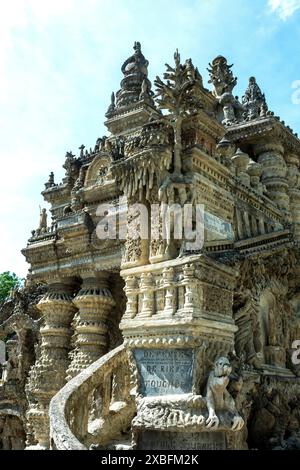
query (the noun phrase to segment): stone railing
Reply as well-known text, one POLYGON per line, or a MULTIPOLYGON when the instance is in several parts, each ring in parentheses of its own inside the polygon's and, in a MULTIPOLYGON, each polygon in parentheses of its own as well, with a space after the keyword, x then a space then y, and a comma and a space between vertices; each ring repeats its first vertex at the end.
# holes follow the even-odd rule
POLYGON ((61 450, 87 450, 91 446, 96 448, 106 447, 111 444, 123 442, 127 431, 135 414, 135 406, 130 394, 130 368, 127 355, 123 344, 96 361, 65 385, 53 398, 50 404, 50 426, 51 448, 61 450))

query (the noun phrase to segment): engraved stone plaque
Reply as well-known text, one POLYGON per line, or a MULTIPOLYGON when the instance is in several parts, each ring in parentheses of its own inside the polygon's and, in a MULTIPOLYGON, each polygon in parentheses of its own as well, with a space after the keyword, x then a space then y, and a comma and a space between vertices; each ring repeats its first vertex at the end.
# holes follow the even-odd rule
POLYGON ((192 349, 135 349, 134 353, 140 375, 141 387, 141 393, 145 396, 151 396, 188 393, 191 392, 192 385, 193 353, 192 349))
POLYGON ((175 432, 153 431, 143 431, 139 438, 139 449, 148 450, 222 450, 226 449, 226 439, 225 432, 220 431, 212 432, 196 432, 192 433, 184 432, 175 432))
POLYGON ((204 226, 206 230, 206 237, 208 241, 217 240, 234 240, 234 235, 232 225, 228 222, 206 211, 204 215, 204 226))
POLYGON ((6 361, 6 347, 4 342, 2 341, 0 341, 0 364, 4 364, 6 361))

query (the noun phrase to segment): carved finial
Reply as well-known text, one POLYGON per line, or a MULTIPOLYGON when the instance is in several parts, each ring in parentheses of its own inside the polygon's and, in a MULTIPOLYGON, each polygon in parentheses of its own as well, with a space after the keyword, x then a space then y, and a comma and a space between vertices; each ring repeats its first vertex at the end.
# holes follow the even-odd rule
POLYGON ((111 97, 111 102, 107 110, 106 115, 106 116, 113 112, 115 109, 115 94, 116 93, 112 92, 111 97))
POLYGON ((47 189, 51 187, 55 186, 54 178, 54 174, 52 171, 49 176, 48 182, 45 183, 45 189, 47 189))
POLYGON ((138 101, 141 91, 142 84, 145 79, 148 80, 148 90, 151 90, 151 82, 147 79, 149 62, 145 58, 141 50, 141 44, 137 40, 134 44, 134 54, 127 59, 123 64, 121 68, 124 77, 121 83, 121 89, 117 93, 115 107, 118 108, 123 106, 127 106, 138 101))
POLYGON ((84 153, 85 145, 83 144, 79 147, 80 153, 80 158, 83 158, 84 157, 84 153))
POLYGON ((40 207, 40 212, 39 229, 42 231, 46 231, 47 229, 47 213, 46 208, 41 209, 40 207))
POLYGON ((75 155, 71 152, 73 151, 67 151, 65 157, 67 159, 74 159, 75 157, 75 155))
POLYGON ((242 110, 242 106, 239 102, 238 99, 233 96, 232 92, 237 83, 237 77, 234 77, 231 69, 234 64, 228 65, 226 57, 218 56, 212 62, 209 66, 208 70, 210 77, 209 83, 213 84, 213 89, 212 93, 216 98, 223 109, 224 117, 222 121, 222 124, 229 126, 235 123, 241 118, 242 110))
POLYGON ((180 63, 180 54, 177 48, 174 54, 174 59, 176 67, 179 67, 180 63))
POLYGON ((139 100, 142 101, 148 102, 149 104, 154 105, 153 98, 152 100, 153 93, 149 88, 149 80, 148 80, 145 78, 142 83, 141 88, 141 92, 139 96, 139 100))
POLYGON ((264 117, 267 115, 268 107, 266 103, 265 95, 261 91, 261 90, 256 81, 255 77, 249 77, 249 83, 244 95, 242 98, 242 104, 244 109, 244 113, 243 115, 245 120, 249 120, 254 119, 258 117, 264 117))
POLYGON ((225 93, 232 93, 233 88, 237 85, 237 77, 234 77, 231 69, 234 64, 228 65, 226 57, 221 56, 217 56, 212 62, 209 66, 208 70, 210 77, 209 83, 212 83, 214 87, 213 94, 217 97, 221 97, 225 93))
POLYGON ((141 52, 141 43, 137 41, 135 41, 134 44, 133 49, 136 50, 134 51, 138 53, 141 52))

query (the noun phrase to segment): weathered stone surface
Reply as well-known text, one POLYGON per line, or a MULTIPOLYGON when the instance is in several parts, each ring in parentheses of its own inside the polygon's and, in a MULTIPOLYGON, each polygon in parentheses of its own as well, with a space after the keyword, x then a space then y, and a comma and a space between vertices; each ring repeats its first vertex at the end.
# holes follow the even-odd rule
POLYGON ((190 59, 182 61, 178 50, 174 55, 174 64, 167 65, 164 75, 155 79, 156 97, 152 91, 148 75, 149 62, 144 56, 139 42, 134 43, 134 52, 123 64, 120 90, 111 94, 106 124, 110 135, 99 137, 90 149, 81 144, 77 156, 68 150, 63 163, 65 174, 60 184, 51 172, 42 195, 50 205, 52 221, 43 210, 23 252, 30 266, 25 289, 12 293, 0 308, 0 339, 5 338, 8 358, 2 366, 0 388, 0 448, 24 448, 28 448, 91 449, 111 448, 184 449, 294 449, 300 446, 299 426, 300 368, 296 344, 300 337, 300 282, 299 259, 300 223, 300 141, 288 126, 268 110, 265 97, 254 77, 250 78, 242 101, 232 94, 237 82, 232 66, 223 55, 216 57, 208 67, 212 91, 206 90, 201 73, 190 59))

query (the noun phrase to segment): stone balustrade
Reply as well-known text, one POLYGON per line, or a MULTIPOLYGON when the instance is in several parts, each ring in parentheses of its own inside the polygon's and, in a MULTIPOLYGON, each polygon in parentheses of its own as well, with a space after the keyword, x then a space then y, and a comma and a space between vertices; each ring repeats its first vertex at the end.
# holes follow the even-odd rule
POLYGON ((94 445, 99 448, 114 440, 119 438, 121 433, 125 433, 135 413, 135 407, 130 392, 130 368, 127 355, 123 344, 96 361, 65 385, 51 401, 49 413, 50 421, 51 448, 61 450, 86 450, 94 445))

